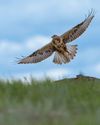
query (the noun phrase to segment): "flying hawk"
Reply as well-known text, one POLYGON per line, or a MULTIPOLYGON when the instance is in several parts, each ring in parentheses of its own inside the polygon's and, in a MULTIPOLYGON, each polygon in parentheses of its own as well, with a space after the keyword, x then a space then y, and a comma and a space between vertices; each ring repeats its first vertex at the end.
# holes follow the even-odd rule
POLYGON ((52 38, 51 42, 40 49, 38 49, 38 50, 34 52, 30 55, 22 59, 17 63, 20 64, 24 64, 33 63, 37 63, 47 58, 53 54, 54 52, 54 57, 53 62, 56 64, 60 64, 64 63, 65 64, 71 61, 71 59, 73 59, 76 54, 77 49, 77 45, 68 45, 68 43, 74 40, 80 36, 88 27, 94 17, 94 13, 92 10, 87 17, 86 17, 84 21, 74 27, 70 30, 59 36, 57 35, 53 35, 52 38))

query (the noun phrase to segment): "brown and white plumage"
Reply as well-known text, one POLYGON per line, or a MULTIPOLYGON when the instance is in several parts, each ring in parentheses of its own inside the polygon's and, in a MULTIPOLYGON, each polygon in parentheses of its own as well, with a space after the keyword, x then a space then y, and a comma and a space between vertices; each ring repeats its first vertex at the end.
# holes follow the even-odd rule
POLYGON ((71 58, 72 60, 76 54, 77 49, 77 45, 70 45, 66 44, 74 40, 80 36, 80 35, 84 33, 84 32, 88 27, 94 17, 94 15, 93 11, 91 11, 86 19, 82 22, 74 27, 70 30, 66 32, 60 36, 55 35, 53 36, 52 37, 52 41, 48 44, 40 49, 36 51, 30 55, 22 59, 17 63, 20 64, 35 63, 37 63, 47 58, 53 54, 54 53, 55 53, 54 57, 53 62, 57 64, 67 63, 70 62, 71 58))
POLYGON ((20 64, 21 63, 25 64, 30 63, 37 63, 47 58, 52 55, 54 51, 53 47, 51 43, 48 44, 40 49, 34 52, 30 55, 25 58, 21 59, 18 63, 20 64))
POLYGON ((91 11, 86 19, 82 22, 74 27, 70 30, 66 32, 62 35, 60 36, 62 37, 64 42, 66 43, 70 42, 74 40, 80 36, 82 36, 80 35, 84 33, 84 32, 88 27, 94 17, 94 12, 92 9, 91 11))

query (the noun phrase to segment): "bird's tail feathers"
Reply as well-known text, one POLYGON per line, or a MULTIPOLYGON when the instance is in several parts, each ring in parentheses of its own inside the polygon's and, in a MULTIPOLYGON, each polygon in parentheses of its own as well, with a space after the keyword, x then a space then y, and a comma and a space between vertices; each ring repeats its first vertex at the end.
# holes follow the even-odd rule
POLYGON ((69 53, 70 59, 73 59, 76 55, 78 48, 77 50, 77 45, 69 45, 68 44, 67 49, 69 53))
POLYGON ((57 51, 55 53, 54 57, 53 62, 57 64, 60 64, 65 63, 63 64, 69 63, 71 59, 73 59, 76 54, 77 50, 77 45, 69 45, 67 48, 68 51, 67 51, 63 54, 57 51))
POLYGON ((66 63, 67 62, 67 58, 62 54, 57 51, 56 50, 53 61, 55 64, 59 64, 66 63))

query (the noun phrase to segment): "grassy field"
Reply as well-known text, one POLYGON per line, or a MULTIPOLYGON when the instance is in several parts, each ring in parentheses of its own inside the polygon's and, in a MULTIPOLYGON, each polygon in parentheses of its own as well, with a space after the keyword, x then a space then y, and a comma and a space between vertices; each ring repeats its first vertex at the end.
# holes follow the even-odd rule
POLYGON ((50 80, 47 80, 43 82, 37 82, 33 80, 31 80, 31 84, 27 83, 23 83, 23 82, 19 80, 17 81, 13 80, 9 82, 9 81, 4 82, 2 79, 0 82, 0 125, 100 125, 100 80, 95 79, 93 80, 85 78, 82 78, 78 79, 66 79, 55 82, 51 82, 50 80))

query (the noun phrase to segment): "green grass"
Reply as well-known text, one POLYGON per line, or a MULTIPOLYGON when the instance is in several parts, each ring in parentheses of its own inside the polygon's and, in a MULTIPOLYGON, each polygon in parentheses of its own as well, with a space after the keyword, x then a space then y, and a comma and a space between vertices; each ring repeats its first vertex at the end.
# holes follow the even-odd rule
POLYGON ((9 81, 5 81, 5 83, 2 79, 0 82, 0 125, 100 125, 100 80, 89 80, 86 78, 81 78, 79 79, 65 79, 60 81, 54 82, 49 81, 51 80, 47 80, 43 82, 38 82, 33 80, 32 79, 31 84, 27 83, 23 83, 22 81, 18 80, 19 81, 12 80, 11 82, 9 81))

